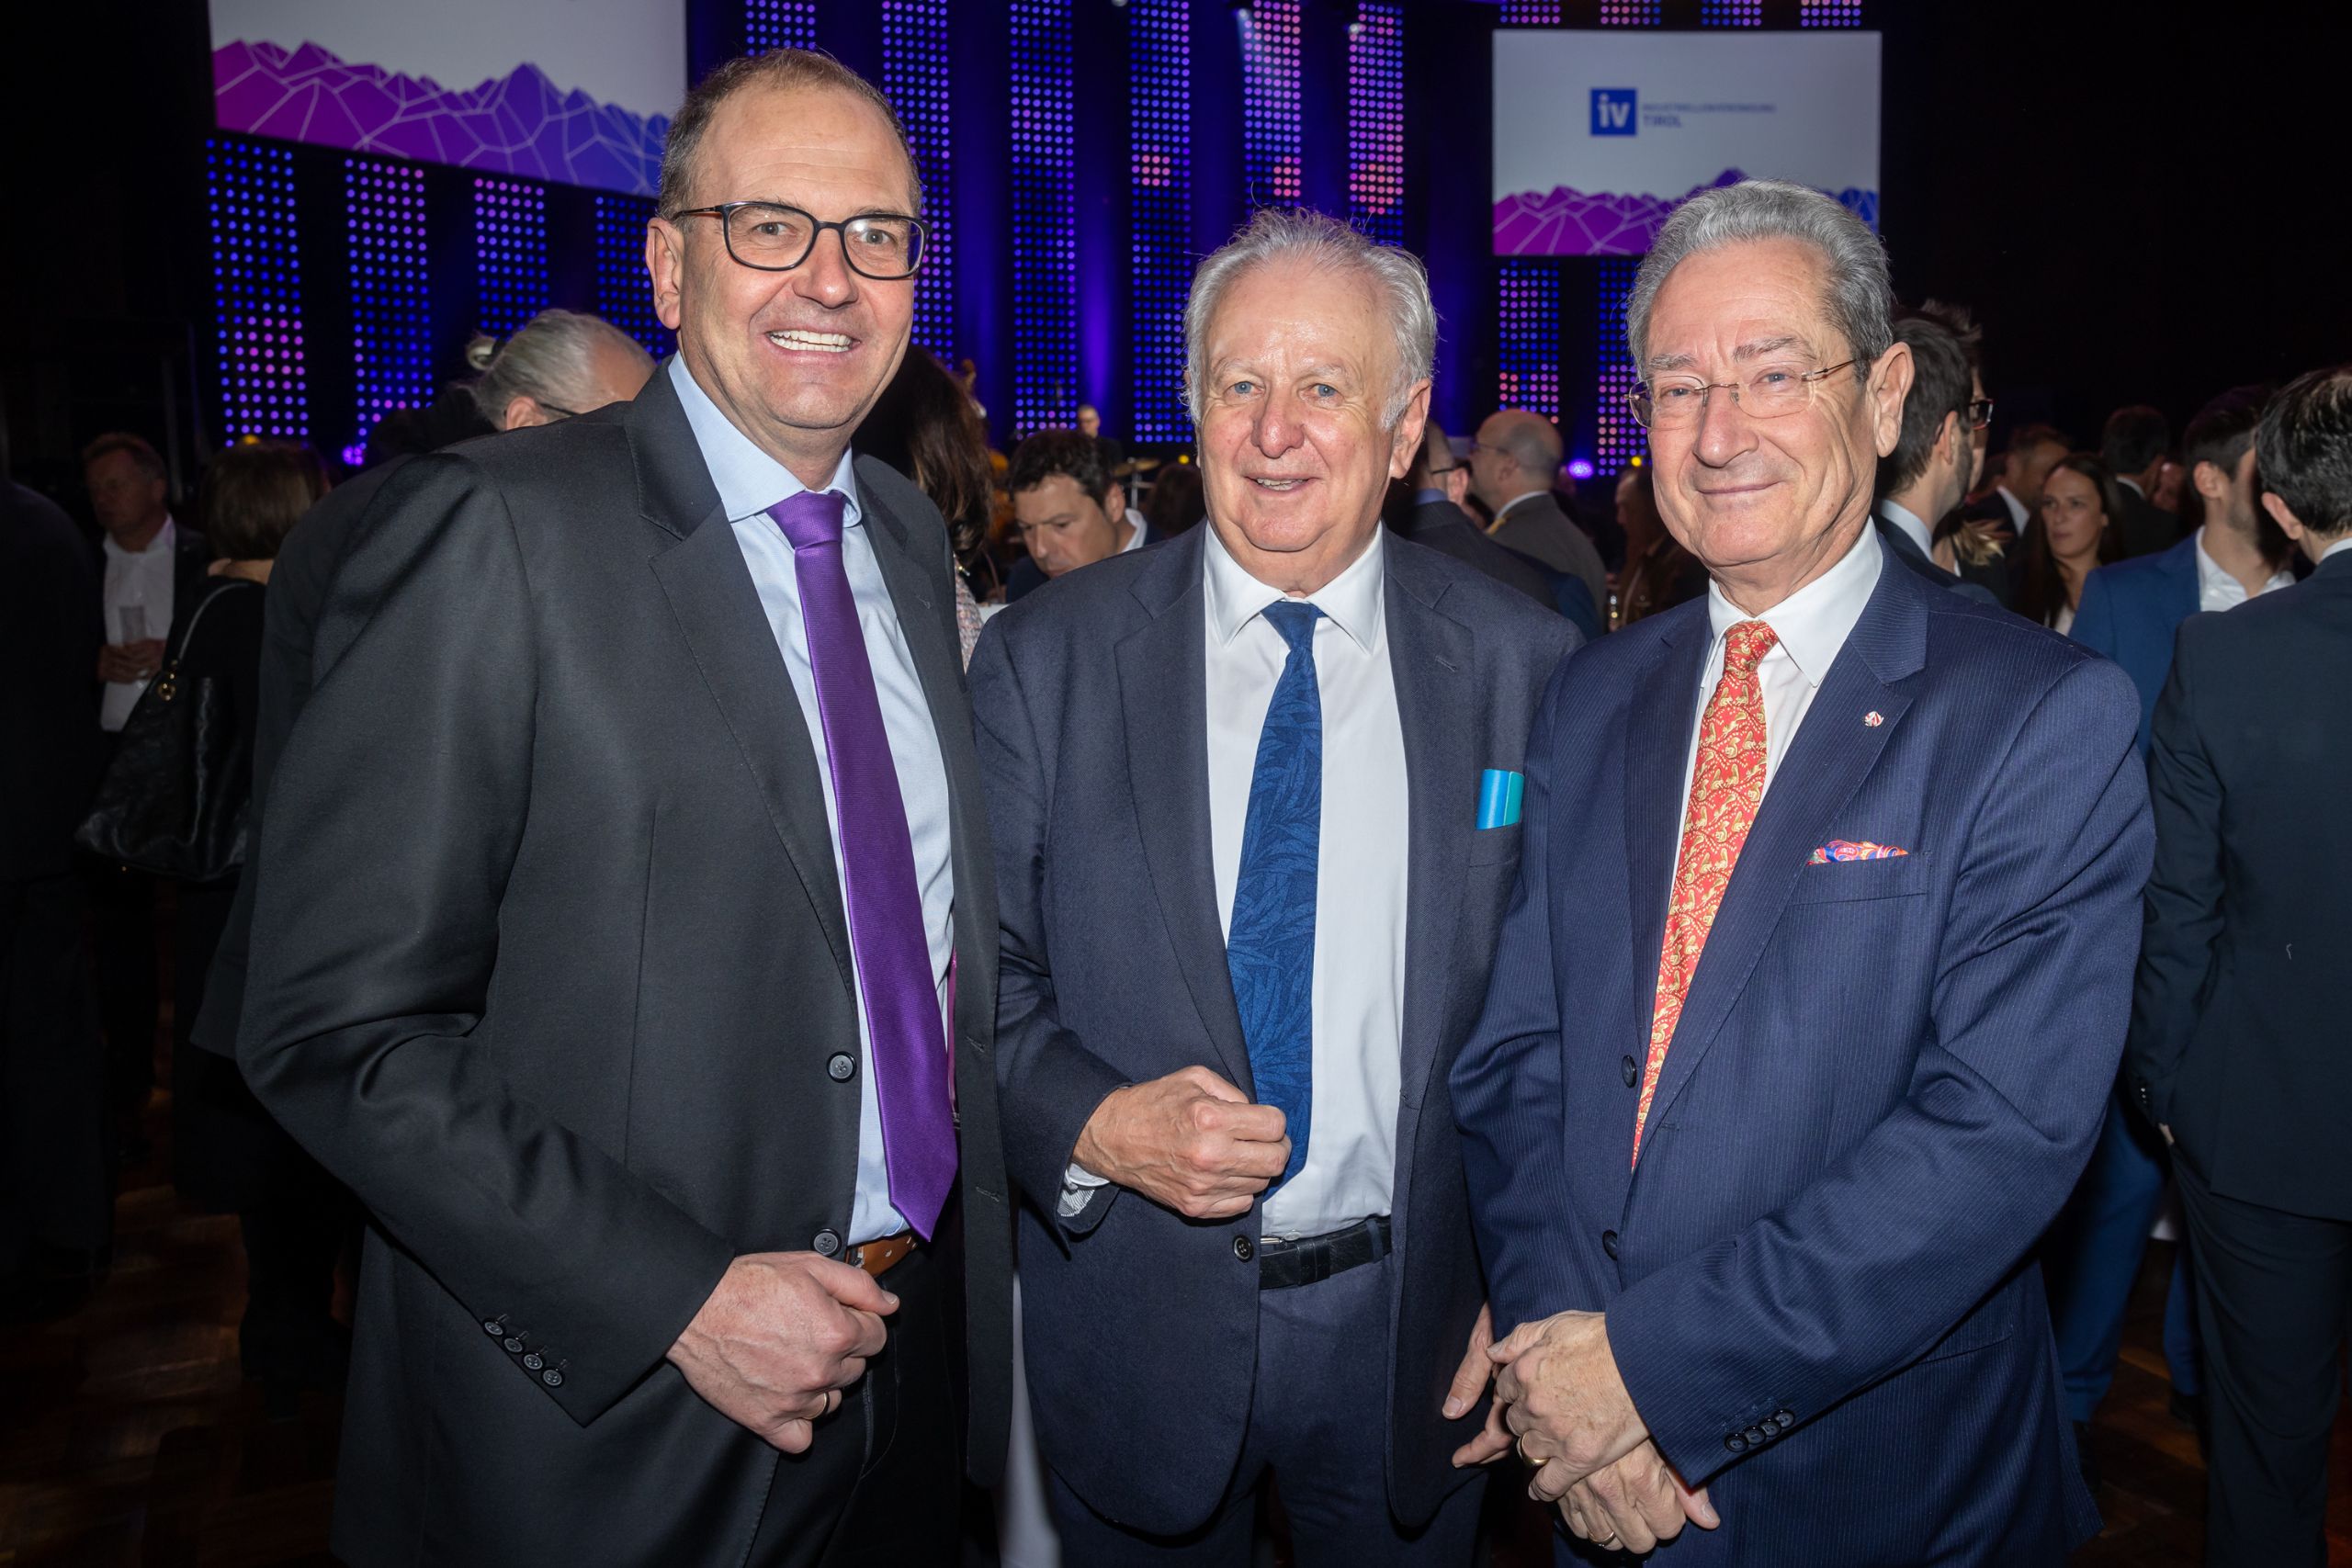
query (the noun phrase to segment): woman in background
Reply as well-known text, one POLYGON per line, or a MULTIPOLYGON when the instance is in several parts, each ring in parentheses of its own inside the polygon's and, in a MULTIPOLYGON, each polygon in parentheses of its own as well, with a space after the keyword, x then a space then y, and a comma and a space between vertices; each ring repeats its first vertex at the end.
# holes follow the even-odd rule
POLYGON ((2064 634, 2071 628, 2086 578, 2094 568, 2121 558, 2116 522, 2123 514, 2120 488, 2100 458, 2090 453, 2074 453, 2061 459, 2045 480, 2039 515, 2041 526, 2031 530, 2021 558, 2014 605, 2017 613, 2064 634))
POLYGON ((955 557, 960 639, 967 664, 983 619, 978 604, 1002 593, 995 565, 985 549, 994 503, 989 456, 978 408, 958 382, 926 349, 910 344, 899 369, 857 431, 854 449, 885 462, 910 479, 941 510, 955 557))

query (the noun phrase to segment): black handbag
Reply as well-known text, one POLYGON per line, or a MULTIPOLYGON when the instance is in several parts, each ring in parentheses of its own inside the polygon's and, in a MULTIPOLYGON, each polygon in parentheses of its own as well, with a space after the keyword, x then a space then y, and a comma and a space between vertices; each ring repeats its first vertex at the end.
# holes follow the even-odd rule
POLYGON ((253 716, 234 714, 226 681, 205 673, 189 679, 180 668, 208 609, 231 592, 261 592, 249 579, 224 578, 197 604, 179 639, 128 717, 92 809, 75 834, 77 843, 107 861, 195 884, 217 881, 234 874, 245 860, 252 780, 251 750, 243 731, 253 716))

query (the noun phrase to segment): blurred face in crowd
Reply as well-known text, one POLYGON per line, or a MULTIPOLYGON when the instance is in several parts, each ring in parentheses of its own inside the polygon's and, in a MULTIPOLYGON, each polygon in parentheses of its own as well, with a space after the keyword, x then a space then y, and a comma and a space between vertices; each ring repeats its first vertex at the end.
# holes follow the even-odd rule
POLYGON ((1491 415, 1480 425, 1468 458, 1472 489, 1491 512, 1497 512, 1520 497, 1546 487, 1550 476, 1525 468, 1508 448, 1514 434, 1532 424, 1543 423, 1541 417, 1526 411, 1504 410, 1491 415))
POLYGON ((1127 537, 1123 489, 1114 485, 1100 498, 1089 495, 1070 475, 1054 474, 1032 488, 1015 493, 1012 498, 1014 513, 1029 553, 1049 579, 1116 554, 1127 537))
MULTIPOLYGON (((1868 521, 1877 459, 1894 449, 1911 378, 1909 349, 1896 343, 1874 367, 1857 363, 1811 383, 1810 401, 1776 417, 1758 418, 1721 387, 1708 393, 1697 414, 1649 432, 1657 504, 1668 530, 1707 567, 1739 608, 1759 614, 1817 576, 1851 547, 1868 521)), ((1768 372, 1799 376, 1839 365, 1855 353, 1827 314, 1826 257, 1803 242, 1778 239, 1734 244, 1693 254, 1676 265, 1655 298, 1642 368, 1655 396, 1663 386, 1696 382, 1748 384, 1768 372)))
POLYGON ((2251 444, 2235 463, 2226 469, 2211 462, 2199 462, 2195 468, 2194 481, 2202 500, 2205 521, 2250 536, 2257 529, 2258 505, 2257 454, 2251 444))
POLYGON ((2150 500, 2158 509, 2177 513, 2180 510, 2183 491, 2186 485, 2187 472, 2184 465, 2175 458, 2167 457, 2159 466, 2157 478, 2150 491, 2150 500))
POLYGON ((1386 483, 1408 471, 1426 420, 1430 382, 1417 381, 1393 426, 1385 418, 1396 388, 1396 336, 1381 310, 1381 292, 1358 279, 1280 259, 1253 268, 1227 286, 1206 329, 1200 457, 1209 522, 1234 558, 1259 581, 1287 592, 1312 593, 1356 559, 1375 532, 1386 483))
MULTIPOLYGON (((1982 484, 1985 468, 1989 439, 1989 423, 1973 426, 1970 432, 1972 458, 1962 493, 1973 491, 1982 484)), ((1972 400, 1979 404, 1986 400, 1987 396, 1981 375, 1972 372, 1972 400)))
POLYGON ((503 413, 502 428, 509 430, 551 423, 563 418, 633 400, 649 381, 654 367, 650 356, 627 343, 598 339, 592 352, 585 378, 578 386, 562 388, 562 408, 552 408, 524 393, 511 399, 503 413))
POLYGON ((1090 437, 1099 437, 1101 431, 1101 417, 1098 410, 1091 405, 1080 405, 1076 412, 1076 427, 1082 434, 1090 437))
POLYGON ((2087 477, 2071 469, 2056 468, 2046 471, 2040 510, 2051 553, 2062 561, 2078 562, 2096 558, 2101 534, 2109 525, 2097 485, 2087 477))
MULTIPOLYGON (((654 220, 647 251, 661 319, 678 332, 680 351, 699 384, 748 437, 812 487, 828 480, 850 435, 898 367, 910 338, 915 279, 875 280, 850 269, 838 230, 820 232, 808 259, 787 272, 741 266, 731 258, 717 216, 654 220)), ((829 87, 752 88, 725 99, 712 115, 695 156, 690 201, 695 207, 753 199, 787 204, 825 221, 915 210, 914 173, 882 112, 858 96, 829 87)))
POLYGON ((166 515, 164 481, 143 471, 130 453, 117 450, 106 453, 85 467, 85 481, 98 524, 118 544, 127 548, 143 547, 147 537, 159 528, 166 515))
POLYGON ((2041 443, 2019 451, 2012 451, 2007 460, 2006 480, 2008 490, 2030 509, 2039 503, 2046 479, 2065 454, 2065 447, 2056 443, 2041 443))

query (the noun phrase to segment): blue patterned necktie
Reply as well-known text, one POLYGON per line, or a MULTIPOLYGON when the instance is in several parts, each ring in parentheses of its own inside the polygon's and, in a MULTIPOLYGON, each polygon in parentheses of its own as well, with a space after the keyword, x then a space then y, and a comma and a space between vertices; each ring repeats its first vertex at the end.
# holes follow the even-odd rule
POLYGON ((1227 940, 1228 967, 1258 1100, 1283 1111, 1293 1147, 1280 1182, 1296 1176, 1308 1148, 1312 1096, 1312 1004, 1322 788, 1322 715, 1313 649, 1314 626, 1323 614, 1311 604, 1283 601, 1262 612, 1289 649, 1264 720, 1255 761, 1227 940))

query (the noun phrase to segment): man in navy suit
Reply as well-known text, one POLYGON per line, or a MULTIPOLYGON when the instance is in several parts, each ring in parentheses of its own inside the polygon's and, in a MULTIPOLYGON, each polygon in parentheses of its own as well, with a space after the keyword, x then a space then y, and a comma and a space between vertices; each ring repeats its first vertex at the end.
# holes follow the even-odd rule
POLYGON ((1895 339, 1909 349, 1914 377, 1894 449, 1878 461, 1874 522, 1883 545, 1896 561, 1934 584, 1991 606, 1999 601, 1983 583, 1968 581, 1938 563, 1932 557, 1934 523, 1957 507, 1981 470, 1982 456, 1974 445, 1972 410, 1976 400, 1970 355, 1972 344, 1941 320, 1923 312, 1907 315, 1894 326, 1895 339))
MULTIPOLYGON (((2260 512, 2255 446, 2268 389, 2246 386, 2223 393, 2201 409, 2183 435, 2199 523, 2177 546, 2098 569, 2086 580, 2071 637, 2123 667, 2141 698, 2140 750, 2149 750, 2152 716, 2171 667, 2177 629, 2192 614, 2223 611, 2295 581, 2287 568, 2288 540, 2260 512)), ((2112 1382, 2128 1303, 2164 1191, 2166 1167, 2154 1130, 2128 1113, 2120 1093, 2110 1104, 2097 1149, 2045 1249, 2052 1309, 2068 1409, 2079 1440, 2112 1382)), ((2177 1254, 2163 1336, 2177 1411, 2200 1426, 2201 1382, 2190 1293, 2192 1262, 2186 1247, 2177 1254)))
POLYGON ((2087 1158, 2120 1053, 2151 838, 2126 677, 2042 628, 1963 601, 1892 563, 1869 519, 1873 468, 1895 442, 1912 366, 1890 330, 1886 257, 1874 236, 1837 202, 1799 186, 1753 181, 1701 194, 1676 211, 1641 267, 1627 310, 1665 521, 1711 571, 1709 594, 1581 650, 1556 676, 1529 748, 1522 865, 1482 1020, 1456 1060, 1453 1085, 1493 1311, 1502 1422, 1573 1532, 1606 1550, 1643 1551, 1682 1527, 1676 1562, 2057 1564, 2098 1526, 2064 1421, 2034 1247, 2087 1158))
POLYGON ((1488 1343, 1447 1070, 1476 1014, 1519 852, 1512 784, 1544 682, 1577 637, 1561 617, 1453 559, 1383 533, 1384 490, 1408 468, 1426 418, 1436 321, 1419 263, 1316 214, 1269 210, 1200 267, 1186 316, 1190 389, 1209 522, 1156 550, 1108 558, 992 620, 970 671, 1002 891, 999 1069, 1014 1177, 1025 1198, 1020 1246, 1029 1385, 1065 1559, 1076 1564, 1247 1564, 1261 1483, 1276 1477, 1302 1564, 1466 1564, 1482 1491, 1466 1463, 1505 1450, 1478 1438, 1488 1343))

